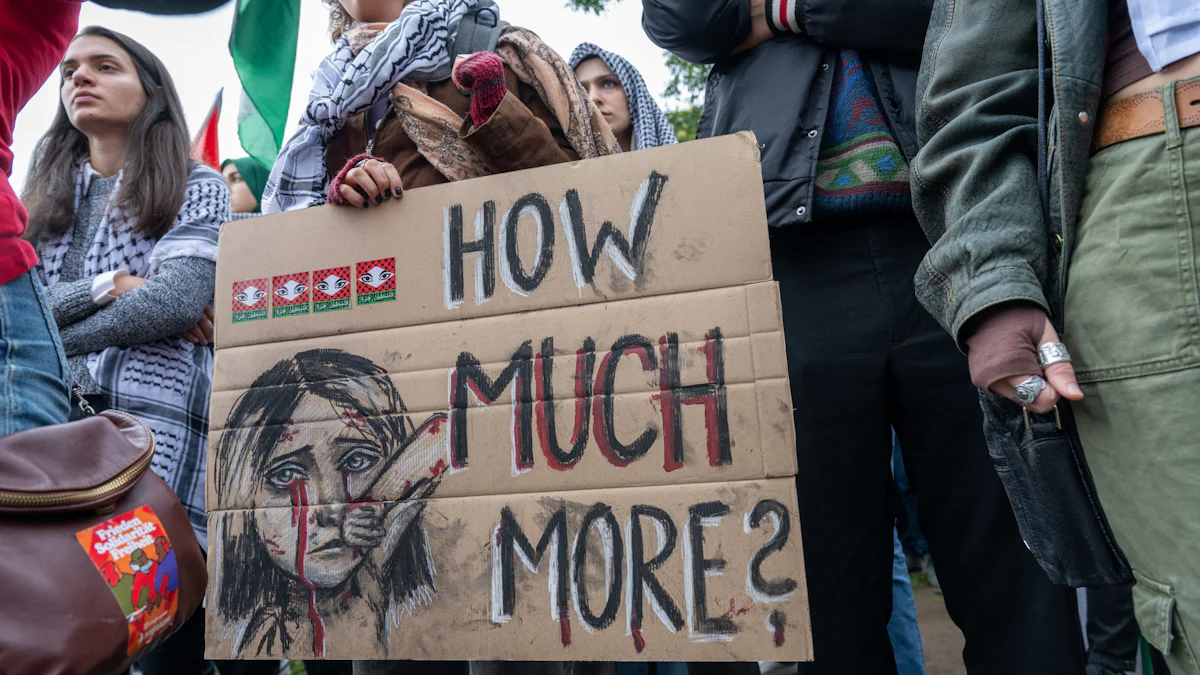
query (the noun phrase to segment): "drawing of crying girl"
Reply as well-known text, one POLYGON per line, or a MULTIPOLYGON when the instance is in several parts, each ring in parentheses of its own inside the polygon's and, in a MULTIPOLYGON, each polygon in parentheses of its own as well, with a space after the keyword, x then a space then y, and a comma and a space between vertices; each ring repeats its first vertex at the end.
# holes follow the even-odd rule
POLYGON ((364 627, 375 629, 380 656, 386 655, 388 628, 404 613, 432 600, 435 568, 422 527, 423 498, 433 495, 445 466, 444 412, 415 425, 386 371, 366 358, 336 350, 309 350, 279 362, 262 374, 236 403, 216 450, 214 481, 218 514, 213 534, 223 545, 213 548, 219 581, 212 594, 223 626, 237 626, 235 634, 210 636, 233 642, 236 659, 310 651, 317 659, 325 656, 325 635, 360 634, 364 627))

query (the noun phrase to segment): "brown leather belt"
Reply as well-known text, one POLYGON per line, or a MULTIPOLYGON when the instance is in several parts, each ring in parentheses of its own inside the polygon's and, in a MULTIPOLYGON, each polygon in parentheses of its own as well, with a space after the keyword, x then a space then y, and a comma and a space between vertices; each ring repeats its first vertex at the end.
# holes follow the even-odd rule
MULTIPOLYGON (((1102 110, 1093 143, 1093 152, 1127 140, 1164 133, 1166 129, 1162 90, 1155 90, 1112 103, 1102 110)), ((1175 91, 1176 106, 1181 129, 1200 126, 1200 79, 1176 84, 1175 91)))

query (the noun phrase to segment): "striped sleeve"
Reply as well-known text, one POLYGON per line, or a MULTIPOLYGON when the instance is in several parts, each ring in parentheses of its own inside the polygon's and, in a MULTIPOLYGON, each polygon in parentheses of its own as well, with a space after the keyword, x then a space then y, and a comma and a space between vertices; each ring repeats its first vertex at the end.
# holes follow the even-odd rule
POLYGON ((773 33, 777 35, 803 34, 805 32, 802 23, 802 15, 798 7, 804 0, 766 0, 766 13, 768 24, 773 33))

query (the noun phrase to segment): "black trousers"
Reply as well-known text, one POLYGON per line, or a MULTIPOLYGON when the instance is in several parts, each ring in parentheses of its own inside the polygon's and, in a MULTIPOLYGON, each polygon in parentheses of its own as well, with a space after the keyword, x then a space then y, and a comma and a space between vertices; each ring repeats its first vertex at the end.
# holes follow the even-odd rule
POLYGON ((896 516, 890 468, 891 427, 898 435, 908 476, 917 492, 920 524, 931 550, 950 616, 966 636, 963 658, 970 675, 1076 675, 1084 672, 1084 654, 1074 590, 1052 586, 1021 540, 1006 496, 990 462, 981 429, 982 417, 964 358, 949 336, 915 300, 913 276, 929 246, 912 216, 831 223, 773 231, 771 243, 775 277, 780 284, 797 439, 799 504, 811 613, 815 662, 799 666, 801 674, 873 675, 897 672, 886 628, 891 612, 892 531, 896 516))
MULTIPOLYGON (((1088 646, 1087 675, 1112 675, 1135 671, 1139 632, 1133 611, 1132 585, 1123 585, 1086 589, 1086 631, 1088 646)), ((1157 668, 1154 675, 1159 675, 1157 668)))

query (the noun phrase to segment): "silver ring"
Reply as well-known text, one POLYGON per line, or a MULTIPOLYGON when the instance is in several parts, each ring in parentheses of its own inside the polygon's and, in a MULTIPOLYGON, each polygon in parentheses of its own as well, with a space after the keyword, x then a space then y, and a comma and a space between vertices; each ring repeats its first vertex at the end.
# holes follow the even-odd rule
POLYGON ((1052 364, 1062 362, 1071 362, 1071 356, 1065 344, 1061 342, 1051 342, 1038 346, 1038 359, 1040 364, 1043 368, 1052 364))
POLYGON ((1039 395, 1047 386, 1046 382, 1041 376, 1034 375, 1014 386, 1013 391, 1013 398, 1018 402, 1027 405, 1032 405, 1039 395))

